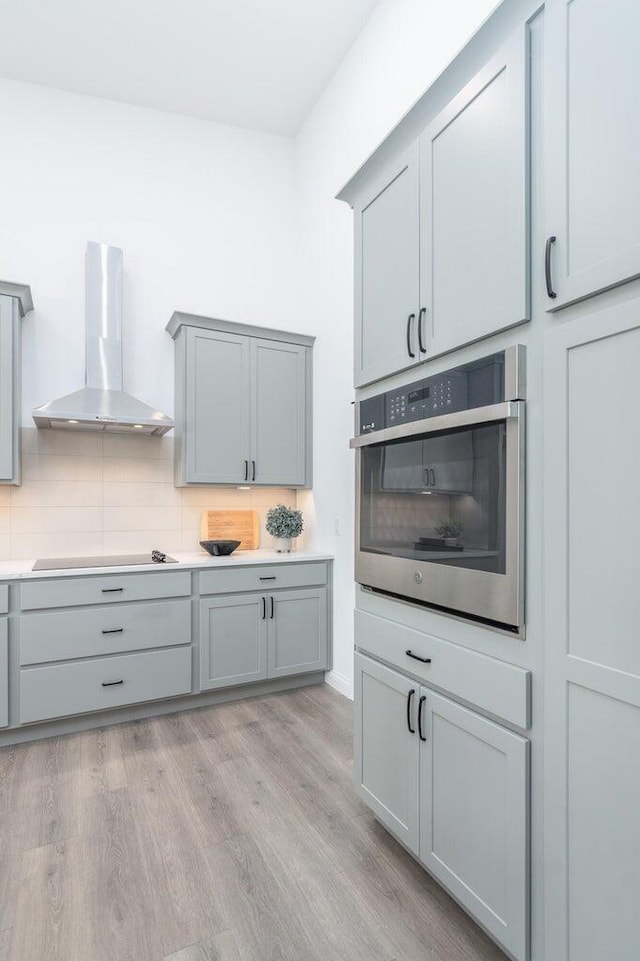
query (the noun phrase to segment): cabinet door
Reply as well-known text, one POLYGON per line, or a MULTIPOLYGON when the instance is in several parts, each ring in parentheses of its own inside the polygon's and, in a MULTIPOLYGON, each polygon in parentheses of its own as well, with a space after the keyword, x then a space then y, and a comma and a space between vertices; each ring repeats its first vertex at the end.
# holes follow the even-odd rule
POLYGON ((638 299, 584 314, 579 319, 555 327, 546 334, 544 373, 545 609, 545 764, 544 777, 546 957, 559 961, 599 961, 604 958, 637 961, 640 949, 640 828, 640 671, 638 563, 636 545, 640 539, 640 505, 638 497, 640 451, 638 359, 640 355, 640 315, 638 299))
POLYGON ((283 591, 268 597, 268 677, 275 677, 327 669, 327 597, 325 589, 283 591))
POLYGON ((250 456, 250 384, 249 341, 247 337, 190 327, 186 332, 187 341, 185 442, 186 446, 186 483, 204 483, 237 484, 247 481, 250 456))
POLYGON ((462 90, 425 131, 420 142, 421 194, 421 297, 427 308, 428 353, 441 353, 529 319, 528 242, 528 88, 526 62, 526 33, 524 29, 462 90))
POLYGON ((252 401, 251 436, 251 480, 258 484, 281 486, 303 486, 306 482, 306 439, 308 415, 307 404, 307 347, 272 341, 255 339, 251 341, 251 379, 252 401))
POLYGON ((15 438, 14 433, 15 426, 14 339, 14 301, 12 297, 0 296, 0 483, 5 482, 12 483, 15 479, 15 438))
POLYGON ((8 725, 8 643, 7 618, 0 618, 0 727, 4 727, 8 725))
POLYGON ((552 284, 558 296, 546 300, 550 310, 640 275, 640 190, 638 186, 638 157, 640 153, 640 112, 638 108, 638 37, 640 33, 640 8, 636 0, 548 0, 545 6, 545 153, 546 233, 557 238, 552 249, 552 284))
POLYGON ((412 365, 424 356, 418 345, 417 326, 419 307, 419 186, 417 145, 413 145, 372 187, 365 199, 355 206, 355 385, 360 386, 412 365))
POLYGON ((266 599, 263 595, 254 594, 202 599, 200 603, 200 686, 202 690, 248 683, 266 678, 266 599))
POLYGON ((424 705, 423 732, 427 739, 422 745, 420 768, 420 857, 426 866, 505 948, 519 961, 528 957, 528 741, 427 689, 421 689, 424 705))
POLYGON ((418 685, 402 675, 356 652, 355 659, 355 703, 354 774, 357 791, 381 822, 411 851, 418 853, 418 807, 420 744, 416 730, 416 708, 418 685))

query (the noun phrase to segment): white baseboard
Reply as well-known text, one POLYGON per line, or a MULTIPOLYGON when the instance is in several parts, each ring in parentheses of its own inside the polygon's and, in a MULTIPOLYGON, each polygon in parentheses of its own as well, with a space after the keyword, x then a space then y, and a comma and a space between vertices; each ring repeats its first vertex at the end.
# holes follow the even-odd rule
POLYGON ((344 676, 337 672, 332 670, 325 675, 325 680, 327 684, 352 701, 354 696, 353 686, 353 682, 344 676))

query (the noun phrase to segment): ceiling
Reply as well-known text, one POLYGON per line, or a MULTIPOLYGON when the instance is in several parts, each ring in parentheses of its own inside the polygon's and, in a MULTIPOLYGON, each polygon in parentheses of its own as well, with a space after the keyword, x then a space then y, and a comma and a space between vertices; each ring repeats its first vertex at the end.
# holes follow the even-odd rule
POLYGON ((149 0, 54 0, 0 0, 0 76, 141 106, 150 107, 234 125, 286 135, 296 133, 375 6, 377 0, 149 0))

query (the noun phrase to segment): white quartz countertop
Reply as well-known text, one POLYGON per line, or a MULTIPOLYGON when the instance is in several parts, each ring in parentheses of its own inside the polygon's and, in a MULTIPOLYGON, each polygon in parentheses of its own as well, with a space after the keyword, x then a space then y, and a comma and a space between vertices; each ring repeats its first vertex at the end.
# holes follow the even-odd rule
POLYGON ((97 558, 97 567, 33 571, 34 560, 0 561, 0 581, 7 580, 38 579, 57 577, 81 576, 112 573, 160 572, 184 569, 214 569, 241 566, 280 564, 333 560, 333 555, 303 551, 294 551, 284 554, 277 553, 273 550, 263 549, 259 550, 239 551, 225 557, 212 557, 201 551, 195 552, 170 554, 178 563, 156 563, 101 567, 97 558))

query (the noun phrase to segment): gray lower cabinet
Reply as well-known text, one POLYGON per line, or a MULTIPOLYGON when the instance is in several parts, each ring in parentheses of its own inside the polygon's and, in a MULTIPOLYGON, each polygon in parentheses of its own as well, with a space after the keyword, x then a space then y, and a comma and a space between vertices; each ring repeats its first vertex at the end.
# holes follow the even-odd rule
POLYGON ((425 355, 418 342, 419 282, 419 183, 417 143, 413 145, 372 182, 354 205, 355 231, 355 385, 360 386, 417 363, 425 355))
POLYGON ((269 594, 257 593, 203 598, 200 602, 200 685, 203 690, 243 684, 265 679, 325 670, 328 666, 327 590, 323 587, 278 591, 269 594))
POLYGON ((8 620, 6 617, 0 617, 0 727, 5 727, 9 724, 8 711, 8 620))
MULTIPOLYGON (((638 480, 640 469, 640 431, 638 423, 638 359, 640 355, 640 304, 637 298, 578 312, 571 321, 547 330, 545 337, 544 489, 545 493, 545 726, 544 779, 546 955, 554 961, 599 961, 604 958, 635 961, 640 957, 640 832, 637 819, 640 811, 640 598, 636 544, 640 535, 638 480), (606 385, 606 404, 594 385, 606 385)), ((575 0, 576 24, 591 5, 575 0)))
POLYGON ((312 346, 315 338, 176 313, 167 327, 176 340, 176 483, 181 486, 190 484, 253 485, 296 487, 311 487, 311 460, 312 346))
POLYGON ((219 596, 200 600, 200 688, 205 690, 253 682, 267 678, 266 638, 266 610, 267 600, 264 595, 254 594, 245 595, 240 594, 229 597, 219 596))
POLYGON ((355 777, 358 791, 377 816, 515 959, 525 961, 529 948, 529 870, 528 853, 529 741, 522 737, 358 652, 355 659, 355 777))
POLYGON ((480 923, 518 960, 528 957, 529 931, 529 840, 528 817, 529 779, 529 741, 426 688, 421 688, 422 716, 418 734, 423 736, 420 764, 420 859, 429 870, 480 923))
POLYGON ((637 108, 638 80, 637 45, 630 41, 640 34, 640 9, 634 0, 547 0, 545 7, 545 91, 544 114, 546 231, 550 247, 551 287, 545 303, 550 311, 640 275, 640 191, 638 187, 637 157, 640 150, 640 113, 637 108))

